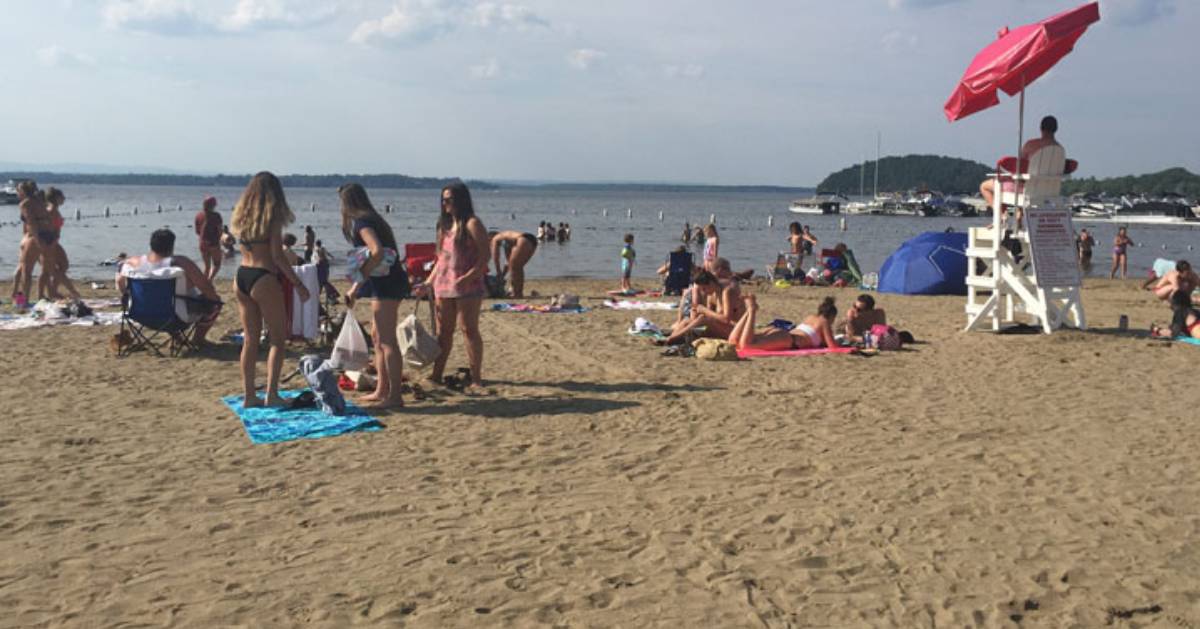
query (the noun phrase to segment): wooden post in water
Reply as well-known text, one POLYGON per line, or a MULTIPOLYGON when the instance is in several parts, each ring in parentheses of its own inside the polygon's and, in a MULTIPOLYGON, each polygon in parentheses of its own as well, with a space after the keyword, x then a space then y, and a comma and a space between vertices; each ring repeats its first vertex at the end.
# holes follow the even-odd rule
POLYGON ((105 218, 109 218, 111 213, 110 212, 110 207, 106 206, 104 212, 104 216, 105 218))
POLYGON ((385 213, 391 213, 392 208, 391 204, 386 204, 385 207, 385 213))
POLYGON ((182 212, 183 210, 183 205, 181 204, 180 203, 177 207, 177 211, 182 212))
POLYGON ((82 217, 82 213, 80 209, 76 209, 75 214, 75 220, 77 221, 81 220, 82 217))
POLYGON ((715 213, 714 214, 710 214, 709 223, 715 225, 716 222, 715 213))
POLYGON ((767 221, 768 227, 773 227, 773 215, 769 215, 767 221))
POLYGON ((132 211, 132 215, 135 216, 138 214, 138 206, 134 205, 132 211))
POLYGON ((157 206, 157 213, 161 214, 163 210, 162 206, 163 205, 159 204, 157 206))
POLYGON ((310 211, 314 214, 317 210, 317 206, 315 202, 313 202, 310 207, 310 211))

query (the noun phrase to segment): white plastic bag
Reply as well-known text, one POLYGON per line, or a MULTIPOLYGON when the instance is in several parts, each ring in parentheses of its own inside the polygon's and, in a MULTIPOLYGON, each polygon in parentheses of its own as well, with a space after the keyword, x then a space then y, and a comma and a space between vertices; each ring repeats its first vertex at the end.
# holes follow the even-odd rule
POLYGON ((333 349, 330 361, 335 368, 346 370, 360 370, 369 363, 369 354, 366 339, 360 325, 351 313, 347 313, 340 332, 333 349))
MULTIPOLYGON (((403 358, 406 364, 416 369, 421 369, 432 365, 440 355, 440 346, 436 337, 429 333, 420 322, 417 316, 417 308, 414 308, 414 312, 399 323, 397 327, 397 340, 403 358)), ((420 300, 416 305, 419 309, 420 300)))

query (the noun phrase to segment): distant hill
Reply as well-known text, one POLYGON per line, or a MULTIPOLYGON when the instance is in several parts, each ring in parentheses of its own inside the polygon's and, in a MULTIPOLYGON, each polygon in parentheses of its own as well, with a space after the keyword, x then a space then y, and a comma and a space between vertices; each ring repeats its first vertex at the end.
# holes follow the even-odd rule
MULTIPOLYGON (((210 176, 179 174, 113 174, 34 172, 0 172, 0 181, 30 179, 43 183, 68 184, 102 184, 109 185, 243 187, 250 179, 252 175, 218 175, 210 176)), ((443 178, 414 177, 397 174, 358 175, 354 174, 328 174, 324 175, 284 175, 279 177, 284 187, 311 188, 334 188, 348 182, 358 182, 369 188, 416 189, 437 189, 456 179, 443 178)), ((485 182, 468 182, 472 188, 495 189, 496 185, 485 182)))
MULTIPOLYGON (((977 162, 956 158, 932 155, 886 156, 879 161, 879 192, 889 192, 916 189, 928 189, 950 194, 974 193, 992 168, 977 162)), ((860 188, 860 165, 853 165, 827 176, 818 186, 818 190, 848 194, 857 194, 860 188)), ((875 161, 866 161, 862 179, 867 195, 873 190, 875 171, 875 161)))
POLYGON ((1087 193, 1103 193, 1114 196, 1129 193, 1144 193, 1148 194, 1175 193, 1193 199, 1200 198, 1200 175, 1196 175, 1181 167, 1175 167, 1160 172, 1135 176, 1131 175, 1104 179, 1088 178, 1071 179, 1064 183, 1064 194, 1087 193))

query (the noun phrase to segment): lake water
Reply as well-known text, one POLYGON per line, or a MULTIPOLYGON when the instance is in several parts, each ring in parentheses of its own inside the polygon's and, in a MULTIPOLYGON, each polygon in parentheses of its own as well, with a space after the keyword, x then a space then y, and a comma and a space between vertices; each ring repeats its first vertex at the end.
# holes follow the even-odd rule
MULTIPOLYGON (((760 272, 786 245, 787 225, 792 219, 809 225, 825 247, 845 241, 854 251, 864 272, 874 271, 905 240, 926 231, 965 230, 985 219, 866 216, 847 216, 848 230, 839 232, 839 216, 802 216, 789 214, 790 195, 776 193, 693 191, 658 192, 547 190, 523 188, 473 191, 476 210, 488 229, 513 229, 535 233, 539 221, 566 222, 573 227, 570 243, 542 243, 526 271, 530 277, 572 276, 610 277, 617 281, 623 234, 633 233, 639 261, 634 276, 650 277, 669 251, 678 246, 684 221, 696 226, 715 214, 721 237, 720 255, 729 258, 735 269, 753 268, 760 272)), ((121 251, 134 255, 146 252, 150 232, 165 225, 177 232, 177 253, 197 258, 192 218, 205 194, 215 195, 226 223, 241 189, 147 186, 67 185, 60 186, 69 197, 62 213, 68 219, 61 238, 71 260, 73 279, 109 279, 113 270, 97 264, 121 251), (77 208, 85 217, 75 221, 77 208), (102 218, 106 206, 112 217, 102 218)), ((377 209, 391 204, 393 212, 385 215, 400 242, 432 242, 438 209, 438 190, 369 190, 377 209)), ((342 237, 335 190, 296 188, 286 191, 298 221, 289 230, 302 237, 303 225, 312 225, 331 253, 340 259, 350 247, 342 237)), ((1130 252, 1130 273, 1143 277, 1156 257, 1187 258, 1198 255, 1188 248, 1200 247, 1200 231, 1187 227, 1132 226, 1129 233, 1138 246, 1130 252)), ((20 234, 16 206, 0 206, 0 268, 15 269, 20 234)), ((1075 226, 1088 228, 1097 238, 1094 274, 1107 273, 1110 244, 1117 225, 1090 223, 1075 226)), ((230 260, 222 267, 221 277, 232 277, 236 263, 230 260)))

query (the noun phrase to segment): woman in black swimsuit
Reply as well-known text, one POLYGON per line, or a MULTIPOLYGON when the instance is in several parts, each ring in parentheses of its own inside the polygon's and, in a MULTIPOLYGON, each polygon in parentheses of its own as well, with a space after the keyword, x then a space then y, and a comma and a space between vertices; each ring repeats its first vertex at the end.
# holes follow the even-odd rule
POLYGON ((497 275, 502 281, 507 274, 511 282, 513 298, 523 298, 524 280, 524 268, 537 250, 538 240, 534 234, 509 230, 489 233, 492 257, 497 275))
POLYGON ((286 331, 284 296, 279 276, 290 280, 302 302, 311 297, 283 256, 283 228, 294 220, 294 215, 288 206, 279 180, 270 172, 260 172, 252 178, 234 209, 231 224, 242 248, 242 260, 235 277, 235 289, 242 321, 244 338, 241 359, 245 407, 264 406, 264 401, 257 398, 255 386, 256 364, 262 327, 265 320, 270 342, 265 406, 279 406, 286 403, 278 394, 278 384, 285 352, 286 331))
POLYGON ((43 243, 48 240, 52 243, 55 235, 52 229, 50 216, 45 206, 44 196, 33 181, 27 180, 16 185, 19 200, 20 218, 24 230, 19 251, 19 261, 14 276, 12 295, 15 302, 17 294, 21 294, 28 298, 32 283, 33 270, 43 252, 43 243))
POLYGON ((356 247, 366 247, 371 254, 359 269, 363 282, 353 284, 346 296, 347 305, 353 306, 355 298, 373 299, 372 312, 376 344, 375 363, 378 376, 375 391, 361 398, 365 402, 377 404, 376 408, 404 407, 401 391, 403 362, 397 339, 398 306, 409 289, 409 281, 402 262, 396 257, 386 275, 372 275, 372 271, 383 262, 386 248, 398 253, 398 246, 390 226, 372 205, 363 186, 357 183, 350 183, 339 188, 343 236, 356 247))

